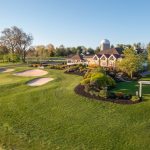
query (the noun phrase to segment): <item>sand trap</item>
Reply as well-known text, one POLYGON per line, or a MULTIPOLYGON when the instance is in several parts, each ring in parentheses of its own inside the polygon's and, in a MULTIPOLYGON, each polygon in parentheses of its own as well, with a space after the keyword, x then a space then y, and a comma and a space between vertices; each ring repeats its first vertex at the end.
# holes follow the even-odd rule
POLYGON ((2 68, 0 68, 0 73, 6 73, 14 71, 14 69, 2 68))
POLYGON ((55 79, 51 78, 37 78, 39 79, 35 79, 33 80, 28 82, 27 85, 32 86, 40 86, 45 84, 55 79))
POLYGON ((28 77, 33 76, 42 76, 48 74, 48 72, 43 70, 37 69, 35 70, 29 70, 21 72, 16 73, 13 75, 22 76, 28 77))

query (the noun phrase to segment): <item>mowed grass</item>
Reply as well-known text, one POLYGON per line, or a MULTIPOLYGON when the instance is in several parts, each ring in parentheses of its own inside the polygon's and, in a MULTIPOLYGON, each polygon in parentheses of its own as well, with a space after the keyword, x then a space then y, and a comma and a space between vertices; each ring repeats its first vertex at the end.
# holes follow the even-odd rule
MULTIPOLYGON (((146 95, 144 95, 144 102, 134 105, 123 105, 106 102, 101 102, 79 96, 74 93, 74 87, 78 84, 82 77, 64 74, 63 71, 55 70, 48 70, 49 74, 45 77, 52 77, 56 79, 41 87, 27 87, 26 82, 34 78, 18 77, 14 76, 10 73, 0 74, 0 148, 6 149, 29 150, 56 150, 54 149, 67 150, 133 150, 137 149, 144 150, 150 150, 150 143, 149 145, 150 138, 150 86, 145 87, 146 95)), ((129 89, 134 93, 136 90, 136 83, 129 83, 126 85, 120 85, 116 88, 129 89)), ((19 71, 27 69, 31 69, 24 66, 17 66, 15 71, 19 71)))

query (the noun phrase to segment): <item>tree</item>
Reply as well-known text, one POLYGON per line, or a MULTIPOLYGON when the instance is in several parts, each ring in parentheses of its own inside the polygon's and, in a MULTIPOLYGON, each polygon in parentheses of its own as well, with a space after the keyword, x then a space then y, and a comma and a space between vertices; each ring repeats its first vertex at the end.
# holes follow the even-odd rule
POLYGON ((16 31, 16 27, 10 27, 12 28, 7 28, 2 31, 2 36, 0 38, 1 43, 5 46, 10 50, 10 53, 14 54, 16 46, 17 46, 17 40, 16 42, 17 36, 17 35, 15 31, 16 31))
POLYGON ((22 59, 22 61, 26 62, 25 61, 26 51, 28 49, 32 42, 33 38, 30 34, 26 34, 23 30, 15 26, 12 26, 14 27, 4 29, 2 32, 2 36, 0 38, 0 42, 9 49, 11 54, 14 55, 16 51, 17 51, 22 59))
POLYGON ((77 49, 75 47, 71 47, 70 49, 72 53, 73 54, 77 54, 77 49))
POLYGON ((65 52, 65 56, 69 56, 69 55, 73 54, 73 51, 71 51, 71 48, 66 48, 65 52))
POLYGON ((48 44, 46 47, 46 48, 48 51, 50 57, 53 57, 55 54, 55 48, 52 44, 48 44))
POLYGON ((9 53, 9 51, 6 46, 0 45, 0 55, 4 55, 9 53))
POLYGON ((147 48, 148 58, 147 58, 150 63, 150 42, 147 46, 147 48))
POLYGON ((27 57, 37 57, 38 56, 36 51, 34 47, 30 47, 27 52, 27 57))
POLYGON ((29 47, 32 43, 33 37, 29 34, 24 33, 21 29, 18 28, 18 33, 17 46, 18 50, 19 49, 21 53, 22 61, 25 62, 26 52, 29 47))
POLYGON ((65 56, 65 47, 62 45, 60 45, 57 49, 56 47, 56 51, 55 55, 58 56, 65 56))
POLYGON ((132 48, 132 45, 128 44, 127 45, 123 44, 117 44, 117 48, 125 49, 130 48, 132 48))
POLYGON ((91 48, 88 48, 87 51, 87 52, 92 55, 96 52, 91 48))
POLYGON ((82 46, 78 46, 77 49, 77 53, 80 54, 83 52, 83 47, 82 46))
POLYGON ((38 45, 40 46, 36 46, 35 48, 38 56, 42 58, 45 58, 49 56, 48 50, 46 49, 44 45, 38 45))
POLYGON ((143 64, 143 60, 144 61, 141 55, 137 54, 134 50, 133 48, 128 48, 124 50, 124 58, 120 61, 117 63, 117 68, 122 71, 128 74, 131 78, 133 77, 133 73, 137 72, 138 71, 142 68, 143 64))
POLYGON ((4 63, 5 59, 4 61, 4 55, 8 55, 9 51, 10 50, 6 49, 8 48, 2 45, 0 45, 0 61, 1 59, 4 63))
POLYGON ((138 43, 134 43, 133 45, 135 49, 141 49, 142 45, 139 41, 138 43))
POLYGON ((114 45, 112 43, 111 48, 114 48, 114 45))
POLYGON ((95 51, 96 54, 100 52, 101 51, 100 47, 97 47, 95 51))

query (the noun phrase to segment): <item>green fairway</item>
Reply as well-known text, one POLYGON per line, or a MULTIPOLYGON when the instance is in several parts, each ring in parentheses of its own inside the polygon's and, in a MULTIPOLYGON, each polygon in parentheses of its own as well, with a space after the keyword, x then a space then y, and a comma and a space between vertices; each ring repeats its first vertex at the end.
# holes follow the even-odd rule
MULTIPOLYGON (((106 102, 101 102, 79 96, 74 93, 74 88, 80 81, 82 77, 74 75, 64 74, 63 71, 55 70, 46 70, 50 73, 43 77, 52 77, 54 80, 40 87, 30 87, 26 85, 26 82, 34 78, 32 77, 20 77, 11 75, 15 72, 5 73, 0 73, 0 149, 29 150, 83 150, 150 150, 149 140, 150 142, 150 86, 144 86, 144 102, 133 105, 123 105, 106 102)), ((138 88, 136 82, 129 83, 119 83, 115 90, 122 90, 130 92, 134 94, 138 88)), ((25 66, 17 66, 14 71, 17 71, 32 69, 25 66)), ((147 79, 150 79, 148 76, 147 79)))

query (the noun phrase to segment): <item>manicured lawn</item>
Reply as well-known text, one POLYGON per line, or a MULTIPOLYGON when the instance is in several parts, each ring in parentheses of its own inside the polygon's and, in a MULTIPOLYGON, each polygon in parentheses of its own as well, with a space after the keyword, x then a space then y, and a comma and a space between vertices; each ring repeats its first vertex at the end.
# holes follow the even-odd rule
MULTIPOLYGON (((0 74, 0 148, 5 147, 6 149, 29 150, 51 150, 55 149, 66 150, 119 150, 136 150, 134 149, 146 150, 150 149, 150 90, 150 86, 144 86, 145 93, 144 98, 144 102, 134 105, 123 105, 106 102, 100 102, 76 95, 73 89, 78 84, 82 77, 72 75, 64 74, 63 71, 53 70, 48 70, 49 74, 45 77, 52 77, 56 79, 41 87, 29 87, 24 83, 33 78, 17 77, 12 75, 12 73, 0 74)), ((119 84, 117 88, 119 89, 131 91, 133 93, 137 90, 136 83, 119 84)), ((28 69, 27 67, 17 66, 16 71, 28 69)))
MULTIPOLYGON (((135 81, 131 82, 125 82, 127 83, 123 82, 118 83, 115 89, 112 90, 114 91, 123 92, 128 93, 134 95, 136 95, 136 91, 139 91, 139 84, 135 81)), ((144 94, 147 95, 145 94, 150 94, 150 85, 143 85, 143 89, 142 87, 143 91, 143 95, 144 94)), ((150 76, 149 75, 145 77, 140 80, 146 80, 150 81, 150 76)))
POLYGON ((21 64, 23 64, 18 62, 19 63, 10 63, 12 62, 8 63, 7 62, 5 63, 1 63, 0 61, 0 67, 1 67, 5 66, 3 67, 8 66, 13 66, 21 64))

